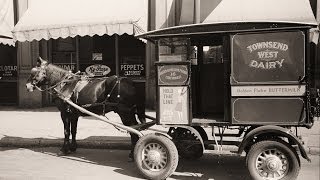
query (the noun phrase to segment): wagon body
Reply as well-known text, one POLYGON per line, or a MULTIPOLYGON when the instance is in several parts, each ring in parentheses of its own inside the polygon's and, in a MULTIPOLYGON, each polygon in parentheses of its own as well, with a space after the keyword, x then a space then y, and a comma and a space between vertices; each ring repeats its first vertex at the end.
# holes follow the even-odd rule
MULTIPOLYGON (((156 116, 157 124, 169 127, 168 134, 175 145, 180 157, 189 158, 198 158, 202 156, 204 149, 212 147, 219 150, 222 144, 230 144, 238 146, 238 155, 246 151, 248 169, 254 179, 267 179, 271 177, 275 179, 293 179, 298 175, 300 164, 298 153, 304 158, 309 160, 301 139, 298 135, 297 127, 311 128, 319 111, 319 91, 315 86, 314 69, 315 59, 310 52, 310 30, 315 25, 297 23, 263 22, 265 23, 250 22, 242 23, 200 24, 173 27, 149 32, 139 36, 153 42, 156 46, 155 50, 156 58, 155 65, 156 73, 157 105, 156 116), (212 127, 213 140, 209 140, 208 136, 203 127, 212 127), (243 140, 223 141, 223 137, 239 137, 243 140), (224 133, 226 129, 233 129, 232 133, 224 133)), ((149 169, 140 168, 141 172, 148 178, 154 178, 148 171, 162 171, 167 169, 166 173, 176 166, 163 166, 153 169, 151 164, 149 169)), ((146 152, 145 157, 148 161, 154 157, 146 152)), ((156 176, 156 178, 169 175, 165 173, 156 176)), ((175 160, 169 162, 174 164, 175 160)))

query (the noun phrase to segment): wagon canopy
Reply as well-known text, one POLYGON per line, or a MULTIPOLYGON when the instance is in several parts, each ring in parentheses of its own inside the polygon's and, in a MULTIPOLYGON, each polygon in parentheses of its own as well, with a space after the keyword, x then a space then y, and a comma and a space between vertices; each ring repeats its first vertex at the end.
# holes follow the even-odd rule
POLYGON ((157 30, 138 35, 140 37, 147 39, 152 39, 161 36, 170 36, 185 35, 202 34, 215 33, 247 31, 261 29, 280 29, 289 27, 296 28, 308 28, 315 27, 318 25, 311 8, 309 0, 222 0, 218 5, 207 17, 203 22, 196 24, 177 26, 157 30))
POLYGON ((45 39, 46 40, 53 38, 53 39, 79 36, 92 36, 97 35, 101 36, 105 34, 109 35, 118 34, 120 35, 126 33, 130 35, 134 35, 145 31, 147 26, 147 4, 146 0, 133 1, 125 0, 55 0, 30 0, 29 8, 22 17, 14 28, 13 33, 14 39, 18 41, 28 41, 45 39))
POLYGON ((1 1, 0 2, 0 44, 9 45, 14 46, 14 42, 12 38, 12 32, 11 32, 14 26, 14 20, 13 1, 11 0, 3 0, 1 1))

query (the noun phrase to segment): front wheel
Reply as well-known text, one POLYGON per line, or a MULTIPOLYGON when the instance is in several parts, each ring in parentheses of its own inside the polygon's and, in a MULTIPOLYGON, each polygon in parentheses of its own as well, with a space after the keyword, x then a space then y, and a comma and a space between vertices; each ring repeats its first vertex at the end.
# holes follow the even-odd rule
POLYGON ((178 163, 178 152, 176 147, 174 143, 168 138, 163 135, 159 134, 147 134, 139 139, 135 147, 134 154, 135 162, 142 175, 148 179, 165 179, 173 173, 177 167, 178 163))
POLYGON ((278 141, 267 140, 258 142, 252 146, 247 155, 247 161, 246 161, 249 172, 251 176, 254 180, 293 180, 297 178, 300 168, 298 157, 295 150, 287 143, 284 141, 278 141))

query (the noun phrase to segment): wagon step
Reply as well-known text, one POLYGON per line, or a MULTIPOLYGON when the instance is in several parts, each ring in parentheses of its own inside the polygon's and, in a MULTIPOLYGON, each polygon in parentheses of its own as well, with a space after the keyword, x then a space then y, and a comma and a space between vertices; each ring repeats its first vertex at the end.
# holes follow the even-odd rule
POLYGON ((154 121, 144 123, 131 126, 130 127, 139 131, 144 130, 156 124, 156 123, 155 119, 154 121))

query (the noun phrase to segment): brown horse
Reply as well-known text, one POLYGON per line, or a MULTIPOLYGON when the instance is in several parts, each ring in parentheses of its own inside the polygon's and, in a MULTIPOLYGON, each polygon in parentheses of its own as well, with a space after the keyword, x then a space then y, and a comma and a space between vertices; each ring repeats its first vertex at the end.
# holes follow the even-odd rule
MULTIPOLYGON (((39 58, 36 67, 32 68, 31 73, 26 85, 28 91, 32 91, 36 88, 43 91, 40 87, 47 85, 50 87, 44 90, 52 89, 55 95, 61 98, 54 98, 58 108, 61 113, 61 117, 64 125, 64 143, 60 151, 64 154, 76 151, 77 147, 76 138, 78 117, 85 115, 62 100, 64 98, 68 98, 78 105, 83 107, 90 111, 100 115, 103 115, 108 112, 113 111, 119 115, 123 124, 127 126, 133 126, 138 124, 135 114, 137 113, 140 123, 145 123, 144 108, 144 102, 137 98, 137 92, 133 83, 130 79, 114 76, 108 77, 94 78, 82 75, 77 75, 70 72, 39 58), (71 143, 69 142, 70 130, 72 137, 71 143)), ((132 157, 133 148, 139 138, 135 133, 130 133, 131 137, 132 149, 129 157, 132 157)))

